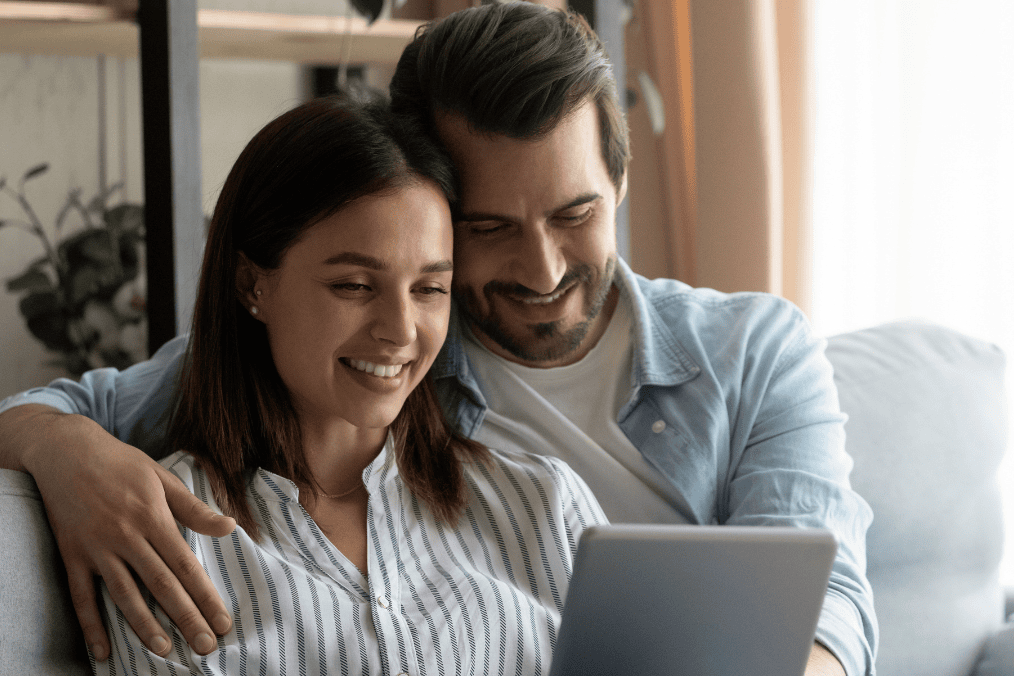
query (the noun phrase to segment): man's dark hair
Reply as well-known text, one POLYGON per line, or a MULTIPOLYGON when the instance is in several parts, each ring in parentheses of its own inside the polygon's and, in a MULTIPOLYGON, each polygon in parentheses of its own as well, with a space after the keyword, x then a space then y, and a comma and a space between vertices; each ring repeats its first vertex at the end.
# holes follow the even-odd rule
POLYGON ((413 119, 436 136, 435 117, 439 112, 459 113, 475 131, 523 139, 536 139, 551 132, 562 119, 588 98, 594 99, 597 110, 603 158, 614 186, 620 187, 630 158, 628 129, 618 102, 615 80, 602 44, 587 22, 577 13, 554 10, 527 2, 484 5, 464 10, 422 27, 400 58, 390 86, 392 108, 397 115, 413 119))

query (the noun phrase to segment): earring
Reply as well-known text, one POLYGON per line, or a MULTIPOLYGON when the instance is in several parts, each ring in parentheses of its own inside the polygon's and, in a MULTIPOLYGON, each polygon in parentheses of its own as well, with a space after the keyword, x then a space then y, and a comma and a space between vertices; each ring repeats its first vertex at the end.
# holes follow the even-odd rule
POLYGON ((258 306, 251 306, 249 310, 251 314, 255 316, 257 315, 259 311, 257 307, 258 306))
POLYGON ((259 298, 262 295, 263 291, 259 289, 257 289, 256 288, 255 293, 259 298))

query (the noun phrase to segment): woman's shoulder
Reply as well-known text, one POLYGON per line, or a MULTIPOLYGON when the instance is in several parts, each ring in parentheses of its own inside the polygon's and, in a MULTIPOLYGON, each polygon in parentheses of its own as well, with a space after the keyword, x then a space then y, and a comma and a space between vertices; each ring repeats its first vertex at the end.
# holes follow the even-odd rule
POLYGON ((188 490, 216 511, 220 511, 215 502, 207 474, 201 467, 195 456, 188 452, 179 450, 161 459, 159 463, 180 480, 188 490))
POLYGON ((537 487, 542 492, 551 492, 569 497, 576 492, 583 492, 587 489, 583 481, 571 467, 562 459, 548 455, 514 449, 504 450, 490 448, 488 462, 465 465, 477 480, 498 485, 505 484, 517 489, 523 486, 537 487))
POLYGON ((536 519, 548 518, 552 520, 562 519, 575 531, 581 530, 588 524, 609 522, 587 484, 565 461, 553 456, 524 451, 489 449, 489 460, 466 464, 466 471, 470 476, 470 482, 479 499, 478 503, 488 512, 496 512, 498 504, 504 513, 521 514, 527 513, 536 519))
POLYGON ((557 476, 574 473, 566 462, 553 456, 514 449, 505 450, 490 448, 488 450, 491 464, 499 471, 509 474, 522 474, 544 476, 557 476))

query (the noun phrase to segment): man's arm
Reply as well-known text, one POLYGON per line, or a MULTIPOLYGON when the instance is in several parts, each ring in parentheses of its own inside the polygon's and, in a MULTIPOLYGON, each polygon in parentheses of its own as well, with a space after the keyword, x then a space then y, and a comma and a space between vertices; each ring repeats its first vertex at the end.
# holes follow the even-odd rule
MULTIPOLYGON (((98 660, 109 654, 108 640, 96 605, 94 575, 103 576, 117 605, 123 610, 134 630, 154 652, 165 654, 170 648, 165 634, 143 601, 131 572, 136 573, 198 652, 207 652, 214 647, 212 628, 223 634, 231 627, 231 618, 217 592, 177 529, 173 516, 193 531, 214 536, 226 536, 235 526, 233 519, 213 513, 171 474, 140 450, 118 440, 99 424, 81 415, 69 414, 47 405, 24 403, 0 412, 0 467, 32 473, 38 487, 68 574, 73 603, 86 640, 98 660), (202 633, 212 640, 212 645, 202 644, 202 633)), ((57 388, 45 388, 34 399, 67 401, 66 409, 75 409, 78 397, 67 397, 57 388)), ((20 396, 3 403, 9 407, 11 403, 31 402, 34 396, 20 396)), ((104 425, 117 430, 116 416, 109 416, 104 425)), ((103 414, 82 405, 82 411, 101 419, 103 414)), ((115 390, 106 399, 116 400, 115 390)))
POLYGON ((848 485, 852 461, 845 451, 844 418, 840 410, 831 365, 823 354, 824 342, 813 335, 802 314, 775 304, 760 325, 746 349, 756 367, 745 370, 732 428, 735 473, 729 483, 728 516, 725 523, 745 525, 777 525, 824 528, 834 533, 838 547, 817 629, 817 639, 822 646, 814 655, 835 655, 851 676, 872 672, 878 633, 870 586, 866 577, 865 535, 873 516, 869 506, 848 485))
POLYGON ((823 646, 819 643, 815 642, 810 654, 808 660, 804 676, 846 676, 845 669, 835 657, 823 646))

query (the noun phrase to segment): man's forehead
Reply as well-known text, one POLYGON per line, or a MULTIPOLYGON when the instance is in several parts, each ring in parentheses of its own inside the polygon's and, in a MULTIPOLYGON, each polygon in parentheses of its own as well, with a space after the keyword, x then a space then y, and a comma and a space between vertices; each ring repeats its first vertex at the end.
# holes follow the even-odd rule
POLYGON ((540 133, 531 136, 523 137, 486 130, 474 124, 462 113, 445 109, 436 110, 433 117, 439 141, 450 151, 452 145, 459 145, 464 141, 482 142, 493 144, 499 141, 515 144, 528 144, 537 145, 546 141, 558 128, 570 124, 583 113, 594 117, 595 121, 589 129, 589 141, 598 146, 599 142, 598 113, 594 98, 586 97, 540 133))

